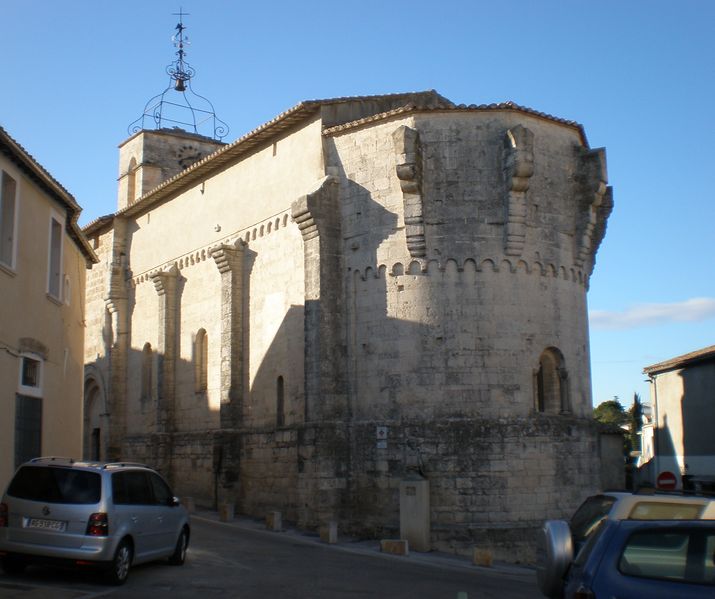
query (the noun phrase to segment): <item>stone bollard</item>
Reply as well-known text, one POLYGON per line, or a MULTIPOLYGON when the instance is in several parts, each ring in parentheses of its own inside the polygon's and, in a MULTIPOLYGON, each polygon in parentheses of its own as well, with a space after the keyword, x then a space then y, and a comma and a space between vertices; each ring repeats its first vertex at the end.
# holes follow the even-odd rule
POLYGON ((321 541, 330 544, 336 544, 338 541, 338 537, 337 522, 331 521, 326 524, 320 528, 320 537, 321 541))
POLYGON ((474 548, 473 553, 473 563, 478 566, 487 567, 492 567, 492 562, 493 562, 491 550, 487 549, 474 548))
POLYGON ((282 517, 280 511, 274 511, 268 513, 266 517, 266 525, 269 530, 276 531, 282 531, 282 517))
POLYGON ((396 555, 407 556, 409 555, 409 544, 407 540, 381 540, 380 545, 381 552, 388 553, 396 555))
POLYGON ((181 499, 181 503, 189 513, 194 513, 196 509, 194 497, 184 497, 181 499))
POLYGON ((430 535, 431 530, 430 509, 430 482, 415 471, 410 471, 400 483, 400 497, 399 502, 400 512, 400 538, 408 541, 410 546, 414 551, 427 552, 431 550, 430 535))
POLYGON ((234 520, 234 505, 231 503, 221 503, 219 506, 219 521, 226 522, 234 520))

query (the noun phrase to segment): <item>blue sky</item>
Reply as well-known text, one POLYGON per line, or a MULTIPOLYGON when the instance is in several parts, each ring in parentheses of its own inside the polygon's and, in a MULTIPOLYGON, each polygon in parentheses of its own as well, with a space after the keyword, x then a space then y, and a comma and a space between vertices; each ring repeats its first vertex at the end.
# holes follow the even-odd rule
POLYGON ((583 124, 592 147, 606 146, 615 206, 591 282, 589 297, 594 404, 617 396, 628 405, 635 391, 648 398, 642 367, 715 343, 715 198, 713 193, 715 116, 715 3, 710 0, 566 0, 434 1, 406 0, 228 2, 215 0, 124 0, 117 2, 94 0, 2 0, 0 123, 77 198, 84 208, 80 225, 116 209, 117 145, 127 137, 127 126, 141 115, 145 102, 168 85, 164 69, 174 58, 171 37, 179 7, 190 14, 184 20, 190 40, 187 59, 196 70, 194 90, 212 100, 218 116, 230 125, 229 142, 303 100, 310 99, 434 89, 459 104, 510 101, 583 124))

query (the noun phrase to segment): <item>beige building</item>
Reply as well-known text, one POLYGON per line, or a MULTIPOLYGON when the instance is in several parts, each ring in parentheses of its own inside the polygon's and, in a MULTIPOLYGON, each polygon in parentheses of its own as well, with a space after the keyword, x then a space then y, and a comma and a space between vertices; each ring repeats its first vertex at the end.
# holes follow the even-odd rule
POLYGON ((665 473, 673 473, 677 488, 704 488, 715 490, 715 405, 715 345, 705 348, 646 367, 644 371, 650 381, 651 421, 643 426, 643 436, 647 440, 643 447, 644 453, 638 479, 640 483, 656 484, 659 476, 665 473))
POLYGON ((458 106, 434 92, 303 102, 228 145, 176 129, 141 130, 120 145, 117 212, 85 227, 101 259, 88 276, 86 364, 85 452, 103 457, 144 460, 158 466, 181 492, 208 506, 230 501, 240 512, 261 516, 272 509, 308 528, 334 518, 343 529, 368 534, 394 534, 399 525, 400 482, 417 472, 429 483, 429 536, 432 546, 455 550, 477 541, 509 559, 528 559, 534 529, 544 518, 565 516, 602 483, 601 452, 615 444, 600 438, 592 418, 586 291, 612 203, 603 149, 590 150, 581 125, 513 104, 458 106))
POLYGON ((0 302, 0 414, 0 487, 4 488, 19 462, 42 455, 82 456, 82 414, 85 314, 84 309, 86 268, 97 259, 76 222, 81 209, 72 196, 19 145, 4 129, 0 128, 0 302))

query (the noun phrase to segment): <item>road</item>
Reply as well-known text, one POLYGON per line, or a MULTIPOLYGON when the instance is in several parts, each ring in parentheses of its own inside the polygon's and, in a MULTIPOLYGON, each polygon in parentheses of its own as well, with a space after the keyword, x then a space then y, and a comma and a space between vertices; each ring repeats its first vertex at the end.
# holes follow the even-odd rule
POLYGON ((322 544, 315 538, 295 533, 277 533, 244 526, 223 523, 196 516, 192 520, 192 541, 185 566, 173 567, 163 563, 148 564, 133 568, 125 585, 121 587, 105 586, 97 572, 31 567, 22 577, 10 577, 0 574, 0 598, 8 599, 90 599, 101 597, 112 599, 185 599, 217 597, 244 599, 261 598, 312 599, 343 598, 438 599, 535 599, 539 597, 533 571, 520 568, 479 568, 461 560, 429 554, 413 554, 407 558, 376 553, 376 544, 343 542, 332 546, 322 544))

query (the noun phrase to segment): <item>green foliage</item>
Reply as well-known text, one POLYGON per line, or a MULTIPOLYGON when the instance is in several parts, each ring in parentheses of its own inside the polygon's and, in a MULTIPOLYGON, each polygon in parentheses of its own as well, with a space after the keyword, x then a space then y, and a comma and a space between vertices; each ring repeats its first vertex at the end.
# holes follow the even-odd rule
POLYGON ((602 423, 620 427, 626 425, 629 429, 623 436, 623 453, 626 476, 626 488, 632 488, 632 480, 635 458, 631 457, 631 451, 640 450, 640 432, 642 428, 642 421, 643 407, 638 394, 634 392, 633 405, 626 411, 619 401, 618 397, 601 403, 593 410, 593 418, 602 423))
POLYGON ((638 393, 634 393, 633 404, 628 411, 629 426, 630 430, 629 436, 632 450, 639 451, 641 450, 641 437, 639 434, 642 428, 642 424, 643 406, 638 393))
POLYGON ((629 417, 616 396, 614 399, 603 402, 596 407, 593 412, 593 417, 598 421, 605 424, 620 426, 628 423, 629 417))

